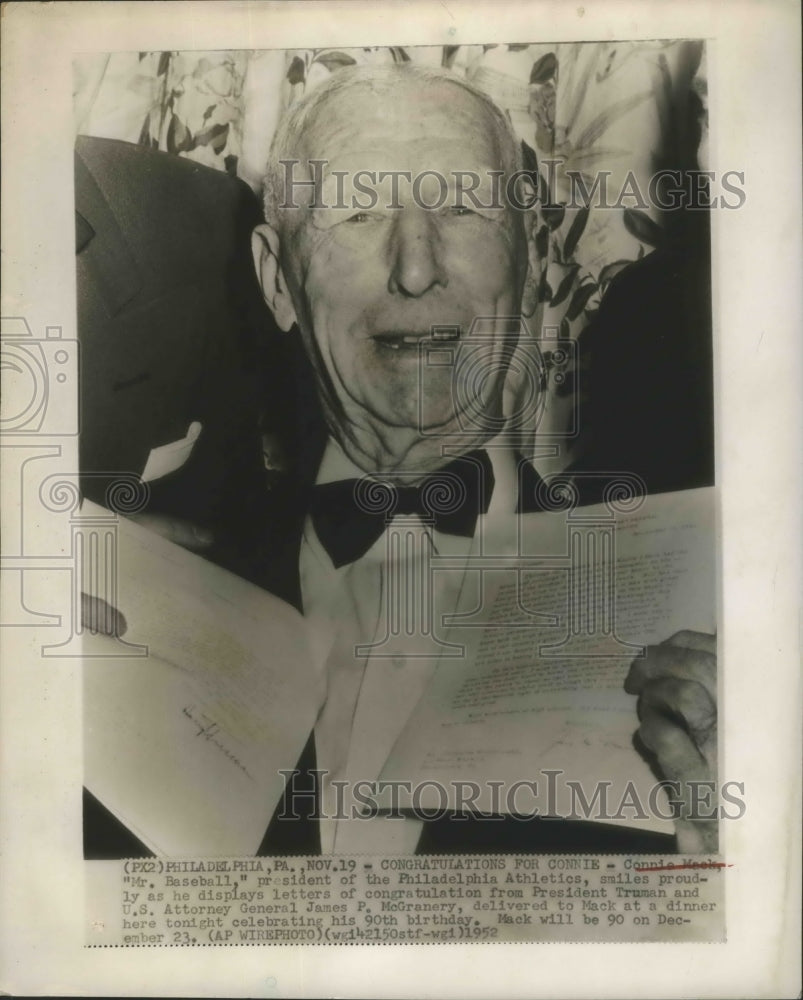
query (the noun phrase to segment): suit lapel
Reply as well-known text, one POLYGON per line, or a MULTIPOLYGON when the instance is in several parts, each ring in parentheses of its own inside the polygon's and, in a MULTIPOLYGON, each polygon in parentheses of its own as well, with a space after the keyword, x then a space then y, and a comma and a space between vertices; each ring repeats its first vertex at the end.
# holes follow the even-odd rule
POLYGON ((519 458, 518 465, 518 500, 516 510, 516 514, 542 512, 544 508, 539 499, 544 482, 528 459, 519 458))
POLYGON ((80 255, 102 294, 109 315, 114 316, 138 294, 143 284, 136 261, 109 205, 90 170, 77 148, 75 158, 75 185, 78 202, 76 206, 76 253, 80 255))

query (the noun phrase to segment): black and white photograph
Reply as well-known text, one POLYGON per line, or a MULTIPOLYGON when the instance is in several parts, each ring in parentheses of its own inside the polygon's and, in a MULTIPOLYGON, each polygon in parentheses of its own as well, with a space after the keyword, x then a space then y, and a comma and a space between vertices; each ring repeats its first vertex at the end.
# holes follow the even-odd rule
MULTIPOLYGON (((730 345, 725 318, 761 291, 728 253, 727 227, 745 226, 760 178, 726 148, 734 101, 721 85, 727 63, 712 18, 671 17, 660 3, 651 30, 625 26, 612 3, 583 6, 549 24, 550 5, 499 4, 500 24, 472 16, 477 5, 388 4, 362 24, 357 4, 210 4, 208 25, 196 5, 165 4, 172 30, 134 30, 135 3, 119 18, 87 4, 55 5, 64 20, 106 26, 91 43, 58 45, 72 118, 59 130, 58 299, 69 311, 26 308, 25 281, 3 302, 4 484, 21 514, 4 518, 2 632, 70 681, 69 770, 58 797, 70 819, 65 850, 83 901, 71 904, 85 955, 154 956, 204 947, 221 969, 247 946, 380 955, 388 945, 482 949, 497 944, 732 945, 740 851, 763 797, 781 792, 754 756, 759 727, 744 729, 748 655, 766 684, 774 654, 766 624, 738 645, 754 606, 741 583, 772 578, 769 616, 791 611, 799 562, 791 536, 766 567, 740 554, 735 508, 761 509, 763 444, 778 446, 777 478, 798 489, 772 420, 759 329, 750 363, 730 345), (737 447, 729 415, 755 403, 750 432, 737 447), (754 456, 755 504, 731 469, 747 457, 754 456), (421 14, 414 32, 397 19, 403 6, 421 14), (249 15, 247 31, 211 32, 249 15), (775 591, 783 559, 786 597, 775 591)), ((765 740, 794 726, 792 684, 778 715, 778 688, 751 695, 765 740)), ((311 995, 312 981, 269 974, 253 980, 260 995, 311 995)), ((766 507, 768 551, 790 517, 766 507)), ((800 222, 776 241, 799 256, 800 222)), ((774 32, 794 6, 776 3, 774 32)), ((778 628, 777 664, 791 653, 778 628)))
POLYGON ((113 54, 75 63, 82 120, 75 146, 82 494, 98 505, 126 483, 121 510, 172 544, 154 546, 138 531, 112 555, 96 511, 83 544, 85 628, 124 640, 120 649, 90 641, 85 684, 87 858, 244 854, 717 852, 713 394, 708 209, 721 198, 744 199, 738 174, 717 194, 698 163, 706 145, 705 45, 701 40, 243 52, 113 54), (270 596, 217 573, 220 565, 270 596))

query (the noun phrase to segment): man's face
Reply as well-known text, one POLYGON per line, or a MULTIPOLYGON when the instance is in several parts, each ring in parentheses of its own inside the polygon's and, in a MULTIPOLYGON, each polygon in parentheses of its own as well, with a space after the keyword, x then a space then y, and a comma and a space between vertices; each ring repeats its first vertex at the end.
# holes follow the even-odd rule
MULTIPOLYGON (((473 407, 491 415, 499 415, 506 362, 511 347, 509 335, 486 322, 492 340, 481 355, 487 374, 472 372, 477 389, 467 388, 455 399, 455 366, 425 364, 421 338, 430 338, 432 326, 457 327, 464 342, 476 318, 519 315, 528 253, 521 216, 508 208, 475 208, 467 196, 459 209, 454 173, 469 170, 481 178, 476 194, 482 205, 492 204, 494 175, 503 169, 499 140, 486 110, 471 94, 447 83, 404 82, 392 96, 377 96, 365 88, 332 98, 305 138, 295 177, 309 176, 306 159, 325 160, 322 209, 306 206, 284 213, 281 229, 281 263, 306 348, 318 373, 330 428, 365 471, 383 471, 437 463, 421 445, 435 434, 445 438, 460 425, 462 445, 473 446, 491 435, 477 426, 475 440, 466 441, 466 426, 457 416, 467 393, 474 393, 473 407), (414 178, 427 170, 439 173, 449 187, 443 207, 430 210, 423 206, 443 199, 441 182, 429 174, 416 193, 402 171, 414 178), (379 196, 375 208, 352 208, 354 197, 366 205, 372 198, 357 186, 359 181, 379 196), (396 172, 398 187, 394 195, 392 177, 379 181, 381 171, 396 172), (376 172, 376 185, 359 171, 376 172)), ((295 188, 295 202, 312 202, 312 190, 295 188)))

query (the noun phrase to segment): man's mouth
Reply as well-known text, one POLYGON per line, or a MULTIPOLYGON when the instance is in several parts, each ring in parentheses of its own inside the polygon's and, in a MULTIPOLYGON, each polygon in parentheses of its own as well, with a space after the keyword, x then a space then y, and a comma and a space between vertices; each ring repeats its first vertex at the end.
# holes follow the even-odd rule
POLYGON ((431 344, 456 341, 460 336, 460 329, 457 325, 448 327, 434 327, 421 332, 392 330, 373 335, 372 339, 384 348, 396 351, 417 351, 422 343, 426 342, 431 344))

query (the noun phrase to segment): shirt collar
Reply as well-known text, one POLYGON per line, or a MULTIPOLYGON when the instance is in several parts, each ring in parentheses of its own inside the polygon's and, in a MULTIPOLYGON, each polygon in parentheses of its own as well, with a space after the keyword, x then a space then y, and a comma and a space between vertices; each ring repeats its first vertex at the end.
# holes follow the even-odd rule
MULTIPOLYGON (((490 510, 514 511, 516 507, 518 494, 515 453, 504 431, 481 446, 487 451, 493 469, 495 482, 490 510)), ((349 458, 336 440, 329 437, 315 481, 316 486, 348 479, 363 479, 367 474, 349 458)))

